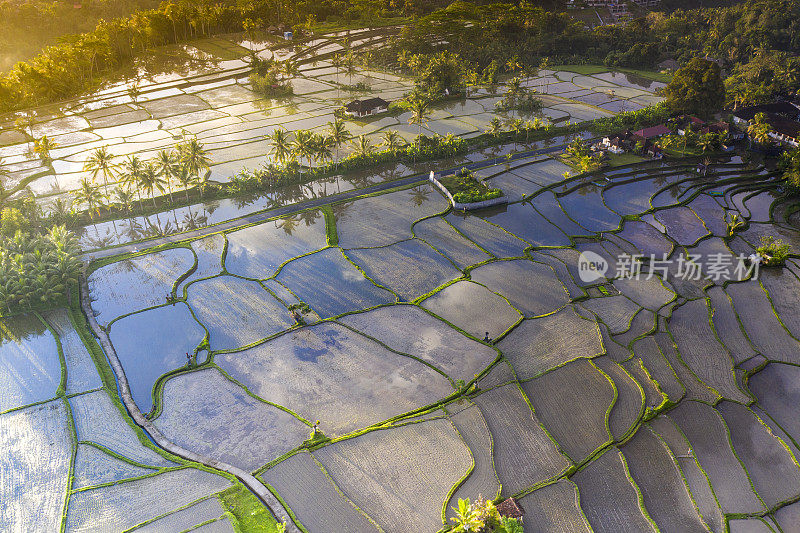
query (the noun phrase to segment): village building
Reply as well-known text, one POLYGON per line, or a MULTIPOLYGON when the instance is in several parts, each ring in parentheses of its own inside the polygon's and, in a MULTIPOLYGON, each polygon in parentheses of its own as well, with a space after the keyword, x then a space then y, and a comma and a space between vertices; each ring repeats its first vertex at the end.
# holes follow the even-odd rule
POLYGON ((344 106, 344 111, 348 116, 357 117, 365 117, 374 115, 388 111, 389 103, 388 101, 378 97, 361 100, 355 100, 349 103, 344 106))

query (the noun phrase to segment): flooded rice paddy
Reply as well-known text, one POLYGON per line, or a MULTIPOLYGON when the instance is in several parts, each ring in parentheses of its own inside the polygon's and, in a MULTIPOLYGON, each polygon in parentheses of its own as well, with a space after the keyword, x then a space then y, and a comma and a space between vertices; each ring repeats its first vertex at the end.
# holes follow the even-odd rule
MULTIPOLYGON (((720 276, 706 263, 689 277, 675 265, 691 255, 736 263, 738 254, 750 254, 763 234, 779 235, 798 250, 800 237, 785 200, 768 180, 752 181, 762 170, 720 159, 709 177, 698 177, 671 163, 629 165, 609 173, 607 182, 538 185, 522 200, 503 208, 466 214, 451 212, 435 190, 423 186, 332 205, 329 217, 317 212, 236 228, 160 251, 100 267, 91 274, 92 308, 105 320, 137 405, 173 443, 250 471, 275 490, 304 526, 321 532, 358 510, 346 523, 358 530, 405 531, 410 519, 420 531, 438 531, 457 497, 516 497, 525 511, 525 529, 549 523, 584 531, 696 530, 721 532, 747 526, 792 530, 800 488, 800 421, 795 410, 800 350, 800 265, 793 260, 742 279, 720 276), (581 252, 604 259, 609 268, 591 279, 580 269, 581 252), (640 277, 625 276, 618 264, 635 253, 644 256, 640 277), (308 449, 301 446, 318 420, 318 430, 336 441, 308 449), (736 212, 751 224, 729 236, 723 217, 736 212), (175 304, 148 295, 180 286, 175 304), (288 306, 301 301, 310 306, 299 325, 288 306), (204 354, 188 367, 184 352, 204 354)), ((0 465, 12 481, 7 498, 35 479, 53 480, 39 502, 3 514, 3 524, 18 524, 32 516, 59 517, 67 494, 66 531, 83 530, 92 519, 115 528, 155 520, 192 524, 186 513, 169 513, 186 505, 213 507, 207 497, 231 484, 226 478, 189 469, 142 438, 114 402, 114 384, 93 377, 94 362, 71 337, 69 316, 4 320, 4 362, 35 351, 36 365, 4 365, 1 378, 14 392, 0 414, 0 438, 19 451, 0 465), (154 504, 154 497, 191 478, 197 490, 154 504), (44 441, 53 442, 47 462, 26 452, 44 441), (58 396, 63 356, 71 393, 66 401, 58 396)), ((533 158, 488 172, 509 181, 548 180, 554 161, 533 158)))

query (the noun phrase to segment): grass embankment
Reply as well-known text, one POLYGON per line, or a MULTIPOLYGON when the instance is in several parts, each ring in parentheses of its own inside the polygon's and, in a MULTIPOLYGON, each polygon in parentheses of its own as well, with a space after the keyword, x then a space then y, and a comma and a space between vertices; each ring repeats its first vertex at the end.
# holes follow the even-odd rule
POLYGON ((671 74, 653 71, 642 70, 623 67, 612 67, 601 65, 557 65, 548 67, 549 70, 574 72, 574 73, 584 75, 593 75, 611 71, 634 75, 650 80, 667 83, 671 80, 672 76, 671 74))
POLYGON ((243 485, 238 484, 218 494, 224 506, 235 518, 234 528, 241 533, 278 533, 278 523, 266 507, 243 485))

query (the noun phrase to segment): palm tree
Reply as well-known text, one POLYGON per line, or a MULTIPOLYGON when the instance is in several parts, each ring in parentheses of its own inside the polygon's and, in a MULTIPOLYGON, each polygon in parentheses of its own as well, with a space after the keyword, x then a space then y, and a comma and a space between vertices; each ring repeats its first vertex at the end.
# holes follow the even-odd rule
POLYGON ((84 165, 84 170, 90 172, 93 182, 98 175, 102 175, 104 181, 106 197, 108 195, 108 179, 114 177, 114 165, 112 161, 114 157, 108 150, 106 146, 96 148, 86 161, 84 165))
POLYGON ((458 507, 452 507, 455 512, 455 516, 451 519, 456 525, 452 532, 464 533, 469 532, 476 531, 481 527, 483 527, 483 522, 480 518, 480 512, 472 507, 469 500, 459 498, 458 503, 458 507))
POLYGON ((274 158, 282 164, 284 164, 291 157, 292 151, 291 142, 289 139, 289 133, 283 127, 275 130, 267 137, 271 142, 271 146, 270 153, 274 155, 274 158))
POLYGON ((381 146, 385 146, 390 152, 394 153, 404 145, 404 141, 397 131, 393 130, 386 130, 382 135, 382 140, 380 144, 381 146))
POLYGON ((170 203, 173 204, 171 185, 172 180, 175 178, 179 171, 179 161, 174 151, 163 149, 156 153, 154 164, 157 172, 163 179, 168 191, 170 203))
POLYGON ((372 154, 373 148, 370 140, 366 136, 362 134, 357 138, 358 140, 352 142, 355 152, 359 156, 366 157, 372 154))
POLYGON ((49 165, 52 160, 50 156, 50 151, 58 147, 58 143, 50 139, 44 134, 41 139, 34 139, 34 151, 39 155, 41 159, 45 164, 49 165))
POLYGON ((515 72, 521 69, 522 65, 517 55, 514 55, 510 58, 509 58, 505 65, 507 72, 515 72))
POLYGON ((309 167, 310 165, 310 159, 313 152, 312 133, 307 130, 299 130, 295 132, 295 138, 292 147, 293 154, 297 156, 302 162, 302 158, 306 157, 309 167))
POLYGON ((349 79, 351 86, 353 77, 357 72, 355 58, 352 51, 348 51, 344 59, 344 68, 345 72, 349 79))
POLYGON ((188 191, 189 189, 195 181, 195 177, 191 175, 185 165, 178 165, 178 169, 175 176, 178 182, 184 190, 187 204, 189 203, 189 198, 188 191))
POLYGON ((408 123, 418 125, 418 135, 421 135, 422 125, 427 123, 431 115, 431 111, 429 107, 430 103, 426 98, 418 95, 412 95, 407 102, 407 108, 412 113, 408 123))
POLYGON ((770 139, 770 134, 772 130, 771 126, 767 121, 767 116, 763 113, 757 113, 754 117, 747 129, 747 132, 750 139, 758 144, 767 144, 770 139))
POLYGON ((704 134, 699 136, 697 142, 698 147, 700 148, 702 153, 705 153, 710 150, 714 147, 714 142, 713 134, 704 134))
POLYGON ((143 213, 143 206, 140 186, 141 180, 141 175, 144 165, 137 155, 129 155, 122 164, 123 172, 120 177, 125 185, 136 189, 137 194, 142 211, 143 213))
POLYGON ((312 140, 314 151, 314 157, 318 162, 322 162, 323 164, 332 157, 332 148, 333 142, 330 136, 325 136, 321 134, 314 134, 312 140))
POLYGON ((195 137, 177 146, 178 156, 180 163, 185 166, 190 175, 195 178, 199 178, 201 173, 209 170, 212 162, 210 156, 201 143, 199 143, 195 137))
POLYGON ((77 202, 87 205, 91 221, 94 221, 95 211, 100 209, 101 206, 102 208, 104 196, 99 187, 95 187, 90 180, 85 177, 81 179, 78 189, 72 192, 77 202))
POLYGON ((147 192, 151 196, 154 208, 157 207, 155 199, 155 191, 157 190, 163 193, 164 191, 164 181, 163 179, 152 162, 149 162, 143 166, 140 176, 139 186, 147 192))
POLYGON ((525 123, 522 119, 516 117, 510 124, 511 129, 515 132, 515 149, 517 148, 518 140, 521 132, 524 127, 525 123))
POLYGON ((502 125, 499 119, 496 117, 491 120, 487 129, 486 128, 486 132, 496 137, 502 133, 502 125))
POLYGON ((342 67, 343 61, 341 54, 335 54, 331 59, 331 63, 335 70, 336 80, 337 96, 338 100, 340 87, 339 82, 339 78, 340 68, 342 67))
POLYGON ((337 117, 333 121, 328 123, 328 130, 332 145, 336 150, 336 159, 337 165, 339 160, 339 153, 340 147, 350 139, 351 135, 347 129, 344 121, 337 117))
POLYGON ((126 213, 130 214, 131 209, 134 197, 133 193, 128 186, 120 186, 115 189, 114 193, 114 197, 117 202, 125 208, 126 213))

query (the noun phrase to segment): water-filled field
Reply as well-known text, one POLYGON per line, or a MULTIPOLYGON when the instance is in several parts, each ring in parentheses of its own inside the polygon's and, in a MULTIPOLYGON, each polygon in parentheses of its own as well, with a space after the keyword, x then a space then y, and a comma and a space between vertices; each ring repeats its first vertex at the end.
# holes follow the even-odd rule
MULTIPOLYGON (((109 330, 137 402, 146 412, 155 402, 154 423, 173 443, 258 474, 309 531, 436 531, 445 525, 457 498, 516 497, 525 514, 525 532, 541 526, 564 531, 708 531, 791 524, 800 490, 800 418, 796 413, 800 333, 800 267, 794 262, 753 271, 738 255, 751 253, 762 234, 800 240, 780 194, 742 194, 760 170, 722 159, 710 176, 699 178, 668 162, 616 168, 606 182, 551 184, 549 161, 536 157, 509 168, 499 165, 486 174, 534 183, 525 199, 506 207, 466 214, 448 211, 437 191, 402 190, 332 206, 333 217, 309 214, 304 221, 283 217, 188 243, 174 251, 140 255, 126 271, 112 263, 95 272, 92 288, 100 314, 114 320, 109 330), (152 301, 137 279, 143 269, 156 269, 158 286, 171 288, 192 266, 194 252, 199 270, 180 286, 174 306, 152 301), (586 254, 606 262, 607 268, 593 278, 580 268, 586 254), (730 235, 724 218, 734 212, 753 223, 730 235), (198 348, 211 353, 188 365, 178 356, 198 348), (665 202, 664 193, 680 182, 680 197, 665 202), (292 317, 290 304, 306 303, 305 312, 292 317), (317 423, 317 442, 311 447, 303 445, 317 423)), ((79 440, 74 483, 82 487, 132 476, 159 491, 171 481, 161 470, 177 463, 89 421, 89 414, 101 410, 110 421, 122 416, 102 389, 68 399, 79 440)), ((67 368, 87 363, 71 340, 67 368)), ((67 528, 89 515, 69 509, 67 528)), ((64 336, 65 318, 53 315, 54 329, 64 336)), ((54 398, 54 391, 31 396, 32 400, 54 398)), ((90 501, 93 489, 70 503, 90 501)), ((84 370, 80 383, 96 383, 84 370)), ((28 407, 0 415, 20 416, 28 407)))
MULTIPOLYGON (((209 151, 211 182, 226 183, 243 171, 274 161, 267 138, 275 129, 325 131, 340 106, 366 95, 393 102, 402 98, 414 88, 412 79, 359 66, 351 74, 331 63, 332 54, 346 51, 342 36, 332 34, 308 43, 254 43, 239 35, 224 36, 148 51, 149 56, 96 91, 65 102, 30 111, 31 121, 19 132, 12 119, 0 122, 0 160, 8 175, 2 178, 5 191, 27 188, 48 209, 57 199, 70 204, 82 178, 90 177, 83 165, 96 148, 106 147, 115 166, 131 155, 147 160, 189 138, 196 138, 209 151), (263 59, 293 60, 300 69, 292 81, 293 95, 269 99, 256 93, 247 78, 251 71, 248 56, 252 51, 263 59), (55 145, 44 158, 33 151, 34 141, 45 136, 55 145), (347 87, 357 83, 369 87, 368 92, 351 92, 347 87)), ((506 123, 515 119, 540 119, 543 124, 577 123, 640 109, 663 99, 655 93, 663 84, 612 71, 589 76, 567 71, 540 70, 536 75, 522 77, 522 86, 539 93, 544 103, 541 112, 501 111, 496 107, 507 87, 502 81, 493 87, 474 87, 468 98, 442 102, 423 126, 409 124, 410 112, 399 112, 373 119, 347 121, 348 132, 355 138, 363 134, 374 147, 379 145, 384 132, 394 131, 408 142, 419 134, 470 137, 484 133, 494 118, 506 123)), ((100 223, 84 232, 83 245, 94 248, 212 224, 233 212, 240 213, 363 186, 423 170, 393 164, 384 175, 333 177, 325 183, 288 187, 254 201, 214 201, 157 215, 131 214, 127 220, 100 223)), ((527 173, 495 178, 496 183, 510 179, 522 185, 520 194, 532 194, 532 187, 559 180, 564 170, 551 162, 538 176, 527 173)), ((380 29, 353 32, 348 38, 354 50, 379 47, 392 33, 380 29)), ((121 183, 123 170, 117 167, 107 176, 98 176, 93 181, 110 197, 121 183)), ((338 159, 355 149, 347 144, 335 150, 338 159)), ((168 190, 179 195, 181 186, 175 181, 168 190)))

